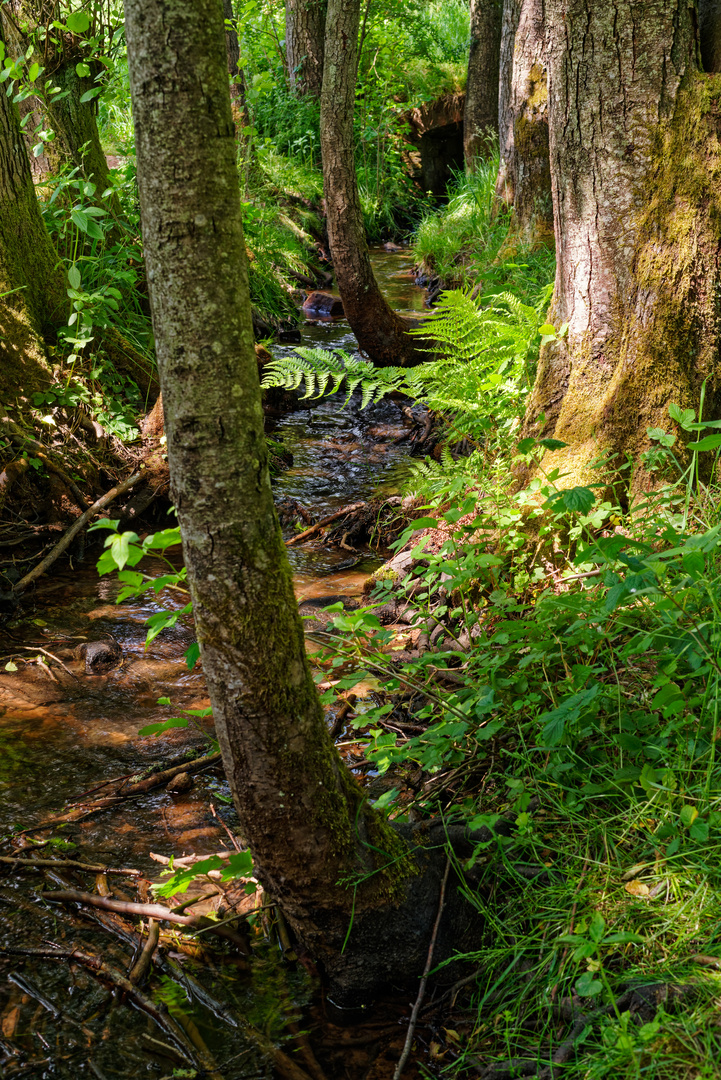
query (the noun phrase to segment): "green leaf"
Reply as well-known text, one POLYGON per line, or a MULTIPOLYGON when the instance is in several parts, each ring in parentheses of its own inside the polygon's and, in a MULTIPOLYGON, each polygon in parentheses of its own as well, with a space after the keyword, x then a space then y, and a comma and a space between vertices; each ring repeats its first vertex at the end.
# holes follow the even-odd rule
POLYGON ((545 323, 538 328, 538 333, 543 336, 556 336, 556 330, 554 326, 549 323, 545 323))
POLYGON ((89 77, 91 74, 91 70, 87 63, 79 62, 76 66, 75 70, 78 77, 83 78, 89 77))
POLYGON ((577 994, 581 997, 590 997, 598 995, 603 990, 603 982, 595 978, 592 972, 584 972, 579 978, 575 986, 577 994))
POLYGON ((70 12, 66 19, 66 25, 68 30, 75 34, 81 34, 88 30, 90 26, 90 19, 87 13, 83 11, 70 12))
POLYGON ((689 828, 695 821, 698 816, 698 811, 694 806, 688 805, 684 805, 681 810, 679 816, 684 827, 689 828))
POLYGON ((81 274, 77 264, 73 264, 68 271, 68 279, 71 286, 74 290, 80 289, 82 282, 81 274))
POLYGON ((594 912, 589 925, 588 931, 590 939, 596 944, 600 943, 604 935, 606 923, 604 918, 600 912, 594 912))
POLYGON ((593 492, 589 488, 582 486, 577 486, 573 488, 565 490, 559 493, 559 501, 567 511, 588 514, 595 504, 595 497, 593 492))
POLYGON ((535 438, 529 437, 520 441, 517 445, 517 452, 524 455, 529 453, 532 448, 537 444, 535 438))
POLYGON ((685 430, 691 430, 690 426, 695 419, 695 411, 691 409, 682 410, 678 405, 672 403, 668 409, 670 417, 674 420, 685 430))
POLYGON ((721 446, 721 434, 709 435, 697 442, 688 443, 688 449, 694 450, 699 452, 716 449, 721 446))
POLYGON ((195 642, 189 646, 184 655, 185 655, 186 663, 189 670, 193 669, 198 660, 200 655, 199 643, 195 642))
POLYGON ((5 666, 5 671, 13 672, 18 670, 17 665, 12 662, 13 661, 8 661, 5 666))
POLYGON ((560 440, 552 438, 539 439, 538 444, 548 450, 553 451, 565 448, 568 444, 560 440))
POLYGON ((709 826, 707 822, 699 820, 696 820, 689 830, 689 836, 695 841, 699 843, 707 843, 709 836, 709 826))
POLYGON ((138 730, 138 736, 145 737, 164 733, 175 728, 187 728, 189 724, 189 720, 185 717, 176 717, 160 722, 148 725, 138 730))
POLYGON ((27 74, 27 80, 30 82, 34 82, 38 77, 42 69, 40 65, 36 62, 31 65, 31 66, 27 74))

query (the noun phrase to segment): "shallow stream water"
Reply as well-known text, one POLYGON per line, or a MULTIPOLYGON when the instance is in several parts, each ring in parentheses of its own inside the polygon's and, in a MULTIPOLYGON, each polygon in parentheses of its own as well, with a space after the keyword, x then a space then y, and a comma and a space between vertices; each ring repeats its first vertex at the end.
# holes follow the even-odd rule
MULTIPOLYGON (((159 738, 139 738, 138 729, 189 708, 208 705, 201 672, 188 672, 183 656, 194 635, 186 619, 145 647, 146 619, 161 608, 155 599, 114 604, 119 587, 113 578, 100 579, 94 568, 95 548, 86 565, 42 579, 20 615, 3 629, 0 650, 12 668, 0 672, 0 834, 6 841, 20 830, 29 830, 61 810, 67 800, 113 777, 137 773, 155 761, 168 761, 204 747, 203 733, 179 729, 159 738), (103 675, 86 674, 83 663, 69 656, 73 645, 111 635, 123 646, 123 665, 103 675), (67 673, 55 665, 26 667, 22 658, 43 657, 42 650, 62 657, 67 673)), ((91 1077, 107 1080, 173 1075, 173 1065, 147 1039, 161 1036, 144 1014, 123 1007, 78 965, 21 958, 0 962, 0 1076, 91 1077), (68 1015, 54 1017, 53 1007, 68 1015)), ((403 429, 399 406, 389 401, 363 410, 339 397, 280 417, 272 434, 293 453, 293 465, 274 482, 277 500, 295 500, 318 516, 381 491, 396 493, 407 468, 408 444, 393 441, 403 429)), ((161 868, 149 852, 175 857, 227 848, 227 829, 237 827, 224 781, 210 773, 199 776, 190 792, 175 796, 162 789, 83 820, 25 834, 27 844, 45 843, 38 854, 138 868, 149 879, 157 880, 161 868)), ((0 866, 0 945, 34 946, 44 939, 58 944, 83 943, 126 969, 128 949, 77 912, 37 902, 42 877, 0 866)), ((300 972, 279 969, 276 958, 260 949, 251 973, 201 964, 202 978, 218 996, 278 1038, 284 1033, 282 1017, 304 1005, 308 990, 300 972)), ((356 595, 381 556, 370 552, 351 553, 316 542, 289 548, 298 599, 356 595)), ((265 1075, 265 1067, 234 1030, 167 978, 161 991, 171 1012, 196 1026, 228 1079, 265 1075)), ((410 256, 379 251, 373 254, 376 273, 393 307, 418 313, 423 307, 423 292, 412 284, 410 256)), ((347 322, 341 319, 305 325, 302 344, 353 351, 356 345, 347 322)), ((95 890, 93 879, 59 871, 55 886, 95 890)), ((132 894, 132 883, 114 880, 118 896, 132 894)), ((163 594, 163 606, 186 603, 163 594)), ((147 562, 146 573, 159 572, 162 564, 147 562)))

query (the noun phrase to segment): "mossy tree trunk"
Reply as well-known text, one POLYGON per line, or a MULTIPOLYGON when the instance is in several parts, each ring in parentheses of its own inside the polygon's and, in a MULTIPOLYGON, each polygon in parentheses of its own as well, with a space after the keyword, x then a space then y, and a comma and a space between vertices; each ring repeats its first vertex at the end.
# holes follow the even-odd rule
POLYGON ((467 169, 472 169, 476 158, 487 155, 489 137, 498 132, 499 114, 499 64, 503 7, 502 0, 470 0, 470 45, 464 113, 464 161, 467 169))
POLYGON ((552 435, 570 445, 549 455, 545 466, 561 468, 565 487, 599 478, 589 466, 602 454, 613 454, 619 467, 629 455, 635 464, 633 475, 618 473, 618 486, 636 495, 654 482, 641 463, 650 427, 670 428, 668 404, 698 408, 701 384, 707 378, 706 415, 720 416, 719 341, 721 282, 721 153, 720 149, 721 79, 699 72, 695 11, 683 0, 645 0, 633 3, 600 0, 549 0, 546 9, 549 38, 549 123, 557 256, 557 273, 551 317, 555 324, 569 323, 567 336, 542 350, 536 383, 526 415, 526 434, 552 435))
POLYGON ((507 100, 504 104, 503 136, 497 193, 513 210, 512 232, 526 242, 546 242, 552 239, 553 219, 550 172, 547 104, 548 91, 543 0, 522 0, 517 9, 517 19, 513 39, 511 67, 510 86, 507 100))
POLYGON ((704 71, 708 73, 721 73, 721 0, 699 0, 698 4, 699 12, 699 27, 702 63, 704 71))
POLYGON ((285 0, 285 37, 286 59, 290 87, 298 96, 309 95, 319 98, 321 93, 323 76, 327 0, 285 0))
POLYGON ((245 82, 243 70, 240 66, 240 48, 232 0, 223 0, 223 11, 225 23, 225 35, 228 70, 230 78, 230 94, 233 119, 237 126, 245 126, 250 123, 245 96, 245 82))
POLYGON ((44 225, 37 202, 16 108, 3 90, 0 94, 0 392, 26 393, 48 381, 49 375, 45 362, 43 337, 66 320, 68 307, 66 284, 55 249, 44 225))
POLYGON ((375 279, 366 240, 354 159, 353 121, 358 54, 358 40, 360 17, 360 0, 329 0, 326 24, 325 60, 321 101, 320 132, 329 241, 335 273, 346 316, 362 350, 379 366, 411 365, 419 362, 424 357, 407 332, 408 324, 390 308, 375 279))
POLYGON ((314 957, 322 963, 337 996, 343 1001, 396 975, 420 972, 439 891, 439 874, 419 875, 418 860, 380 814, 370 809, 357 782, 343 766, 330 739, 305 654, 303 629, 271 493, 253 335, 220 0, 126 0, 125 10, 144 246, 165 415, 169 464, 204 671, 225 766, 237 810, 260 877, 314 957), (182 168, 177 167, 179 139, 183 142, 182 168), (346 951, 340 950, 353 920, 346 951))
MULTIPOLYGON (((32 107, 33 117, 26 131, 27 152, 32 156, 32 145, 38 141, 30 126, 35 117, 44 117, 45 124, 54 131, 54 138, 48 142, 36 166, 37 172, 58 174, 64 167, 78 168, 81 176, 95 185, 96 191, 92 201, 117 216, 119 205, 116 198, 102 199, 102 193, 113 186, 98 132, 96 98, 82 102, 83 95, 97 87, 94 77, 101 70, 100 65, 88 59, 90 53, 82 47, 82 35, 58 33, 52 44, 49 38, 42 46, 36 42, 34 58, 44 71, 36 83, 39 93, 35 99, 26 99, 26 110, 32 107), (91 75, 78 75, 77 66, 82 60, 91 70, 91 75)), ((13 55, 26 54, 37 28, 48 24, 56 14, 43 0, 10 0, 3 8, 3 20, 12 42, 13 55)))

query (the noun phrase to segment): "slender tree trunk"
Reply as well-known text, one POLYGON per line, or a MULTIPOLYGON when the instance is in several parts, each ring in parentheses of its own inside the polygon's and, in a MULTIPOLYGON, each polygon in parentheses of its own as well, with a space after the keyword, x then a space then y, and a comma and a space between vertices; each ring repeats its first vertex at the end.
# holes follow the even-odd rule
POLYGON ((488 151, 488 137, 498 132, 499 114, 499 63, 503 7, 502 0, 470 0, 470 46, 464 114, 464 155, 466 168, 472 168, 476 159, 488 151))
POLYGON ((505 202, 513 207, 512 234, 528 242, 547 242, 552 239, 553 222, 548 133, 548 86, 545 53, 544 0, 520 0, 513 40, 510 94, 503 104, 503 140, 497 192, 505 202))
MULTIPOLYGON (((633 495, 655 482, 639 461, 649 445, 647 428, 670 428, 669 403, 698 408, 701 383, 707 378, 706 415, 719 416, 719 341, 721 282, 721 154, 719 150, 721 78, 699 74, 695 14, 684 0, 546 0, 549 38, 549 124, 558 271, 551 315, 554 324, 568 323, 567 336, 543 349, 526 420, 526 433, 552 435, 570 445, 549 455, 547 465, 560 467, 565 487, 599 478, 590 466, 602 454, 614 454, 620 467, 628 456, 637 464, 629 485, 633 495)), ((627 474, 618 473, 620 487, 629 483, 627 474)))
POLYGON ((240 50, 232 0, 223 0, 223 11, 225 23, 225 35, 228 70, 230 78, 230 94, 233 119, 236 124, 244 126, 248 124, 249 120, 245 96, 245 81, 243 71, 240 67, 240 50))
POLYGON ((343 766, 330 739, 305 655, 303 631, 271 492, 253 337, 222 24, 222 0, 126 0, 125 9, 144 245, 165 414, 169 463, 203 664, 226 771, 240 819, 263 884, 280 903, 298 935, 322 965, 341 1001, 395 976, 421 971, 441 882, 437 866, 422 876, 421 863, 382 816, 369 808, 360 787, 343 766), (183 140, 182 168, 178 168, 178 141, 183 140))
POLYGON ((321 103, 320 132, 329 241, 334 268, 346 316, 362 350, 379 366, 412 365, 425 358, 406 331, 412 323, 405 321, 390 308, 375 280, 366 241, 354 160, 353 125, 360 13, 360 0, 329 0, 325 49, 325 62, 321 103))
POLYGON ((58 267, 57 254, 40 215, 16 109, 3 90, 0 94, 0 391, 26 392, 46 382, 49 374, 45 363, 42 336, 66 320, 68 305, 64 276, 58 267))
POLYGON ((290 88, 298 95, 310 95, 320 98, 323 76, 327 0, 285 0, 285 35, 286 58, 290 88))
POLYGON ((502 24, 501 29, 498 126, 499 138, 499 171, 496 184, 496 195, 504 203, 511 205, 513 201, 513 186, 511 166, 513 155, 513 115, 511 106, 513 83, 513 58, 516 32, 519 21, 522 0, 503 0, 502 24))

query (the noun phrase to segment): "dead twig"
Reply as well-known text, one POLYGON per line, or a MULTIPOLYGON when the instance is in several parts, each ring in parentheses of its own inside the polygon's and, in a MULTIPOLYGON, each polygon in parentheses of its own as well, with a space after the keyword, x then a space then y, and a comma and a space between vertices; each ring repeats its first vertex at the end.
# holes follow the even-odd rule
POLYGON ((136 484, 143 474, 138 472, 122 483, 113 488, 98 500, 74 522, 47 556, 14 586, 13 593, 19 594, 25 591, 27 587, 44 574, 57 559, 69 546, 72 540, 94 515, 98 513, 119 496, 123 494, 136 484))
POLYGON ((12 856, 0 856, 0 863, 11 865, 13 869, 20 868, 32 868, 43 869, 47 868, 58 869, 72 869, 94 873, 114 874, 132 876, 141 876, 141 870, 128 868, 117 869, 98 864, 91 864, 69 859, 31 859, 12 856))
POLYGON ((366 502, 360 502, 348 505, 337 511, 327 516, 311 527, 285 541, 286 546, 292 546, 311 537, 320 529, 346 515, 362 509, 366 506, 366 502))
POLYGON ((153 919, 149 919, 148 935, 140 955, 137 961, 131 970, 128 977, 130 982, 137 986, 142 984, 146 977, 150 969, 153 957, 159 943, 160 931, 159 923, 153 919))
POLYGON ((412 1011, 404 1047, 393 1076, 393 1080, 399 1080, 409 1057, 418 1016, 424 997, 429 973, 431 969, 433 956, 444 906, 446 887, 451 865, 451 858, 448 854, 441 886, 438 910, 434 924, 425 967, 421 981, 418 994, 412 1011))

